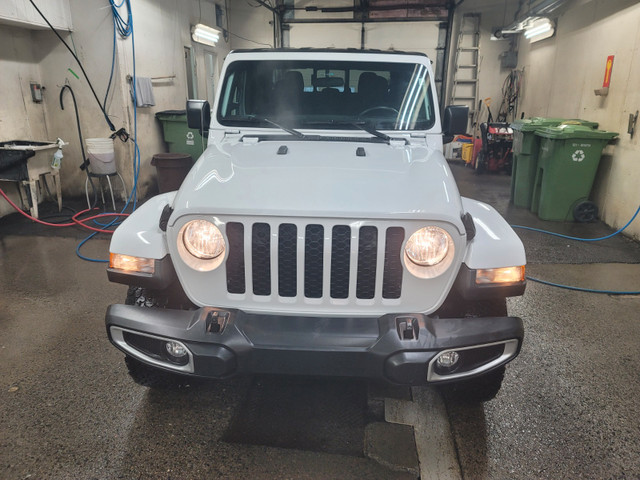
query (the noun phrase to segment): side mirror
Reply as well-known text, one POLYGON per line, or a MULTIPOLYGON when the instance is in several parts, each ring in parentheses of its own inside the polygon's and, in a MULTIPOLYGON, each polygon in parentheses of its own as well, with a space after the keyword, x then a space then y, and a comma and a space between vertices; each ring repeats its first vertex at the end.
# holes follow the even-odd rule
POLYGON ((465 105, 452 105, 445 108, 443 119, 443 143, 450 143, 453 139, 455 135, 466 133, 467 125, 468 121, 469 107, 465 105))
POLYGON ((211 117, 211 109, 208 101, 204 100, 187 100, 186 108, 187 114, 187 123, 189 128, 198 130, 202 136, 207 136, 211 117))

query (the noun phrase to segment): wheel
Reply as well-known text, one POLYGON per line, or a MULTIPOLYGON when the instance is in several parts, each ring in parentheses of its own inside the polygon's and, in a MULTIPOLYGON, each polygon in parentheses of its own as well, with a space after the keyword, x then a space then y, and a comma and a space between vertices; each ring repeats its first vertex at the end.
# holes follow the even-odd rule
POLYGON ((575 206, 573 210, 573 216, 576 221, 582 223, 587 223, 595 221, 597 218, 598 212, 598 208, 596 204, 590 201, 582 201, 575 206))
MULTIPOLYGON (((163 390, 181 388, 197 383, 197 379, 167 371, 148 365, 132 357, 127 354, 125 361, 130 377, 139 385, 153 389, 163 390)), ((138 306, 144 308, 160 308, 191 309, 195 307, 187 298, 180 286, 161 291, 152 291, 142 287, 134 286, 129 286, 124 304, 138 306)))
POLYGON ((500 391, 506 367, 502 366, 498 368, 478 377, 453 383, 442 385, 439 388, 444 397, 448 401, 458 403, 472 404, 485 402, 494 399, 500 391))
POLYGON ((480 151, 477 156, 476 159, 474 166, 475 171, 477 174, 481 174, 485 172, 486 170, 486 163, 485 156, 484 152, 480 151))
MULTIPOLYGON (((500 390, 506 367, 502 366, 481 376, 471 379, 445 384, 438 387, 446 400, 458 403, 480 403, 488 401, 494 398, 500 390)), ((436 313, 439 317, 448 318, 479 317, 502 317, 507 316, 506 298, 477 301, 469 301, 456 296, 452 298, 448 298, 436 313)))
POLYGON ((358 114, 358 118, 359 117, 367 116, 373 112, 378 110, 382 112, 388 113, 392 113, 392 114, 396 115, 400 114, 398 110, 394 108, 385 106, 377 106, 366 109, 358 114))

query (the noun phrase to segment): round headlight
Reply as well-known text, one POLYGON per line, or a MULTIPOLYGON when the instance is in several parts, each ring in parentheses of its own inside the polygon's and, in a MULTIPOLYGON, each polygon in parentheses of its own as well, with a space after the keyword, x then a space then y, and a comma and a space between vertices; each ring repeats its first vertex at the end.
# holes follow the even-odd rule
POLYGON ((450 236, 444 229, 434 226, 431 226, 422 228, 413 234, 406 243, 405 252, 408 258, 417 265, 424 266, 433 266, 438 264, 446 258, 452 241, 450 236))
POLYGON ((186 249, 190 254, 199 259, 208 260, 219 257, 225 251, 225 244, 224 239, 219 229, 213 224, 204 220, 195 220, 186 224, 183 230, 182 240, 186 249))

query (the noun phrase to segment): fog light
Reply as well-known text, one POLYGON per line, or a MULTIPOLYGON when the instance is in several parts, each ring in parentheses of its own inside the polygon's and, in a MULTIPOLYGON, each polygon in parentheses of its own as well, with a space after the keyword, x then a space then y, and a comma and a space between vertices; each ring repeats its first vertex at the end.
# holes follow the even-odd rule
POLYGON ((454 351, 448 351, 440 354, 436 362, 438 367, 445 369, 450 369, 456 365, 460 357, 458 353, 454 351))
POLYGON ((167 352, 170 356, 176 359, 181 359, 187 355, 187 350, 181 343, 173 341, 166 341, 165 346, 167 352))

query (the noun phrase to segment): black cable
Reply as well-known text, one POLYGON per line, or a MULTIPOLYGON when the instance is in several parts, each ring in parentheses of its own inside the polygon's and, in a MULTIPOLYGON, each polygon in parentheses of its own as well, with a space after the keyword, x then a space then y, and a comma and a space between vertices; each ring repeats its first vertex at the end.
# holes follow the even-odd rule
POLYGON ((97 194, 97 190, 89 173, 88 167, 89 163, 85 153, 82 133, 76 99, 72 88, 68 85, 64 85, 61 89, 59 97, 60 105, 61 109, 64 110, 63 98, 64 92, 68 89, 72 97, 75 112, 78 134, 82 156, 83 162, 81 167, 85 170, 88 179, 92 187, 94 198, 91 208, 95 207, 98 201, 97 194))
POLYGON ((104 107, 98 98, 93 86, 88 77, 81 62, 74 52, 52 25, 45 16, 40 10, 34 2, 34 0, 29 0, 32 5, 54 33, 58 38, 64 45, 72 55, 78 64, 91 90, 95 99, 98 104, 111 131, 115 131, 117 129, 115 127, 108 117, 104 107))

